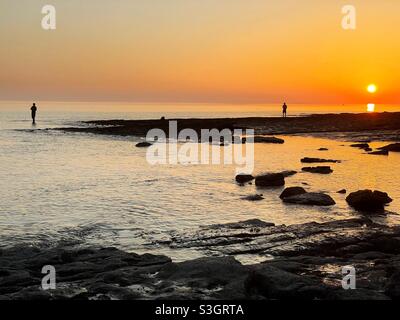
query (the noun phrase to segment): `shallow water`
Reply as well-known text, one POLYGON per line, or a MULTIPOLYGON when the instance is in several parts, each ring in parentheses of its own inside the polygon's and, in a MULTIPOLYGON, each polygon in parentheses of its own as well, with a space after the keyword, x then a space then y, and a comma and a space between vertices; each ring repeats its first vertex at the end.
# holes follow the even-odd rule
MULTIPOLYGON (((368 188, 386 191, 395 201, 386 209, 391 212, 386 218, 376 218, 381 222, 395 224, 400 223, 400 217, 393 213, 400 212, 400 180, 396 178, 400 168, 400 154, 391 153, 389 157, 365 155, 362 151, 348 147, 350 143, 334 140, 294 136, 284 138, 287 142, 283 145, 257 144, 255 148, 255 172, 290 170, 301 170, 300 158, 307 156, 344 160, 339 164, 333 164, 334 173, 330 176, 301 173, 286 179, 287 186, 302 186, 311 191, 323 191, 329 193, 337 202, 336 206, 329 208, 308 207, 283 204, 278 197, 282 189, 257 190, 253 184, 243 187, 234 184, 235 166, 209 165, 183 165, 150 166, 145 159, 146 150, 135 148, 134 144, 139 138, 124 138, 35 130, 71 124, 82 119, 119 118, 135 118, 135 115, 119 114, 102 115, 90 113, 75 114, 67 113, 43 114, 37 126, 32 127, 25 114, 2 112, 0 122, 0 227, 1 247, 23 242, 34 244, 56 245, 61 241, 112 246, 135 252, 150 252, 167 254, 178 260, 191 259, 201 253, 186 250, 174 251, 157 244, 172 235, 205 225, 257 218, 279 224, 293 224, 314 221, 320 222, 357 216, 355 212, 347 206, 344 195, 338 195, 337 191, 344 188, 350 191, 368 188), (264 193, 265 200, 258 202, 243 201, 241 197, 256 193, 264 193), (328 147, 329 151, 317 151, 321 147, 328 147)), ((378 142, 371 146, 382 146, 385 142, 378 142)))

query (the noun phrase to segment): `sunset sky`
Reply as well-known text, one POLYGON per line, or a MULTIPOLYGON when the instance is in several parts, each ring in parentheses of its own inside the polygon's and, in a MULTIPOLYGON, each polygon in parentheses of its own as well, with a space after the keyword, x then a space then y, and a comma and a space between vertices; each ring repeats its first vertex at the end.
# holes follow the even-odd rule
POLYGON ((285 100, 294 103, 368 103, 372 98, 365 88, 373 82, 379 87, 373 98, 376 103, 400 103, 400 27, 400 0, 350 0, 357 9, 357 30, 345 31, 341 26, 341 8, 349 1, 292 0, 50 0, 0 0, 0 62, 0 100, 42 100, 176 102, 273 103, 285 100), (57 31, 44 31, 41 27, 41 7, 46 4, 54 4, 57 10, 57 31))

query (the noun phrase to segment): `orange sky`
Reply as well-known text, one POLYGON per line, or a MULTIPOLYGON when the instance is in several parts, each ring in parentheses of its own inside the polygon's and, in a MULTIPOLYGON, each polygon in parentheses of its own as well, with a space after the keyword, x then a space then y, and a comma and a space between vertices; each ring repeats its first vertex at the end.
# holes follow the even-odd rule
POLYGON ((380 89, 373 99, 375 103, 400 103, 399 89, 400 83, 400 45, 399 36, 400 0, 351 0, 357 9, 357 31, 346 31, 341 28, 341 8, 348 2, 335 0, 151 0, 85 0, 51 1, 57 10, 57 31, 45 31, 41 29, 41 7, 48 2, 36 0, 2 0, 0 4, 0 33, 1 45, 0 100, 110 100, 164 102, 192 102, 267 103, 285 100, 294 103, 366 103, 372 101, 365 88, 370 83, 376 83, 380 89))

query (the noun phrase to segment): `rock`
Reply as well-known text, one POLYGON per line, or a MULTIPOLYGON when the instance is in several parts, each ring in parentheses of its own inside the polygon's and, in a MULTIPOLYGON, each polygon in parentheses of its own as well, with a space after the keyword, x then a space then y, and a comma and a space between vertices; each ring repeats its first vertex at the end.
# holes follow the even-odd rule
POLYGON ((340 190, 336 193, 342 194, 346 194, 347 192, 347 190, 345 189, 341 189, 343 190, 340 190))
POLYGON ((313 158, 306 157, 300 160, 302 161, 300 162, 305 163, 339 163, 342 161, 338 160, 327 159, 313 158))
POLYGON ((259 219, 249 219, 251 220, 247 220, 233 223, 221 224, 216 224, 208 226, 206 228, 219 230, 224 228, 225 229, 233 229, 231 230, 250 228, 250 229, 257 228, 265 228, 275 226, 275 224, 273 223, 263 221, 259 219))
POLYGON ((378 151, 370 152, 367 154, 374 155, 383 155, 387 156, 389 155, 389 151, 387 150, 380 150, 378 151))
POLYGON ((265 143, 280 144, 284 144, 285 141, 282 139, 274 137, 254 136, 254 143, 265 143))
POLYGON ((281 173, 285 178, 291 176, 295 175, 296 173, 297 175, 297 171, 291 170, 285 170, 287 171, 282 171, 281 173))
POLYGON ((280 196, 281 200, 282 199, 293 196, 306 193, 308 192, 303 188, 301 187, 289 187, 284 190, 280 196))
POLYGON ((258 176, 255 178, 255 182, 256 186, 261 187, 271 187, 284 186, 285 184, 285 178, 283 174, 281 173, 268 173, 270 174, 265 174, 258 176))
POLYGON ((358 143, 350 145, 350 147, 362 149, 370 148, 370 147, 368 143, 358 143))
POLYGON ((168 242, 154 244, 157 251, 162 250, 162 246, 169 246, 165 250, 189 248, 212 256, 176 263, 167 257, 147 254, 139 255, 112 248, 92 248, 70 249, 59 247, 54 248, 43 245, 37 248, 25 244, 9 248, 2 248, 0 252, 0 300, 221 300, 284 299, 307 300, 379 300, 400 299, 400 227, 374 223, 366 217, 352 219, 338 220, 321 223, 312 222, 294 225, 276 225, 255 219, 240 222, 201 227, 196 231, 190 229, 179 234, 173 234, 168 242), (47 263, 54 265, 57 270, 64 270, 61 274, 57 273, 57 290, 42 291, 40 285, 42 280, 41 267, 47 263), (344 265, 356 266, 357 272, 357 290, 343 290, 340 285, 344 265), (245 265, 236 260, 234 254, 246 258, 249 263, 245 265), (262 257, 266 259, 262 264, 252 261, 262 257))
POLYGON ((296 204, 306 205, 327 206, 332 206, 336 204, 334 200, 328 195, 323 193, 302 193, 304 194, 299 194, 294 196, 288 197, 283 198, 282 200, 287 203, 296 204))
MULTIPOLYGON (((244 293, 247 299, 251 299, 340 300, 360 300, 400 298, 400 228, 396 226, 387 226, 374 223, 368 218, 360 218, 318 223, 314 222, 289 226, 283 225, 254 228, 254 225, 240 225, 230 228, 231 224, 221 225, 217 228, 203 227, 197 232, 174 236, 173 248, 191 248, 225 256, 242 255, 252 257, 251 255, 268 257, 265 262, 247 266, 247 269, 232 270, 234 278, 236 274, 243 271, 237 284, 228 278, 220 286, 218 297, 232 296, 232 286, 239 290, 240 296, 244 293), (340 284, 342 277, 342 268, 347 265, 355 266, 357 270, 357 290, 343 290, 340 284)), ((197 289, 211 284, 204 279, 204 286, 198 285, 204 274, 195 274, 191 267, 173 280, 193 276, 197 289)), ((220 268, 212 269, 220 280, 220 268)), ((195 268, 203 269, 202 264, 195 268)), ((228 269, 233 267, 228 263, 228 269)), ((167 268, 176 268, 172 265, 167 268)))
POLYGON ((318 166, 316 167, 306 167, 302 168, 302 171, 313 173, 324 174, 330 174, 334 171, 328 166, 318 166))
POLYGON ((146 141, 144 142, 140 142, 136 144, 136 147, 141 148, 149 147, 152 146, 152 143, 146 141))
POLYGON ((262 194, 257 194, 255 195, 250 195, 242 198, 243 200, 252 201, 260 201, 264 199, 264 198, 262 194))
POLYGON ((383 150, 389 151, 392 152, 400 152, 400 143, 392 143, 394 144, 390 144, 386 146, 378 148, 378 149, 383 150))
POLYGON ((243 184, 251 181, 255 179, 254 178, 252 175, 246 174, 238 174, 235 179, 237 183, 243 184))
POLYGON ((387 193, 382 192, 378 191, 366 190, 361 190, 356 192, 351 193, 346 199, 347 203, 355 209, 360 211, 371 212, 376 212, 384 210, 384 206, 394 201, 389 197, 387 193))
POLYGON ((397 270, 390 278, 387 285, 386 284, 385 293, 393 299, 398 300, 400 299, 400 270, 397 270))
POLYGON ((318 151, 327 151, 330 149, 326 148, 319 148, 318 151))

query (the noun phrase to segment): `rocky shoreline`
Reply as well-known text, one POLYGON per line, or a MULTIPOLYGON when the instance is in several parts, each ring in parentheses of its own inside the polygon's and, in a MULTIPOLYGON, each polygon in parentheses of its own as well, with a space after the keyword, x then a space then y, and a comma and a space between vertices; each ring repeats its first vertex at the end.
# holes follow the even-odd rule
MULTIPOLYGON (((256 134, 265 135, 294 134, 322 135, 327 134, 331 137, 340 139, 347 138, 351 140, 357 141, 361 139, 369 139, 377 141, 382 140, 400 141, 400 112, 395 112, 391 113, 385 112, 386 113, 336 114, 326 114, 312 115, 301 117, 290 117, 286 118, 276 117, 237 118, 205 119, 171 119, 149 120, 107 120, 91 121, 81 122, 82 126, 74 127, 60 128, 56 129, 68 132, 82 132, 96 134, 123 136, 134 136, 145 137, 148 131, 154 128, 158 128, 168 132, 169 126, 169 120, 177 120, 178 130, 189 128, 193 129, 199 134, 202 129, 211 129, 215 128, 219 130, 226 129, 254 129, 256 134)), ((254 141, 261 144, 264 140, 254 141)), ((276 144, 280 141, 274 141, 276 144)))
POLYGON ((120 299, 124 300, 143 299, 333 299, 400 299, 400 227, 390 227, 377 224, 365 217, 347 220, 287 226, 279 226, 258 220, 203 227, 194 233, 182 234, 158 245, 170 248, 194 248, 203 252, 206 257, 194 260, 176 263, 166 256, 128 253, 114 248, 39 248, 31 246, 19 246, 0 250, 0 299, 25 300, 74 299, 120 299), (40 288, 42 276, 41 270, 44 265, 53 265, 56 270, 57 289, 44 291, 40 288), (357 290, 344 290, 341 285, 342 267, 349 265, 356 269, 357 290), (251 254, 265 257, 266 262, 250 265, 243 265, 235 259, 235 255, 251 254))

